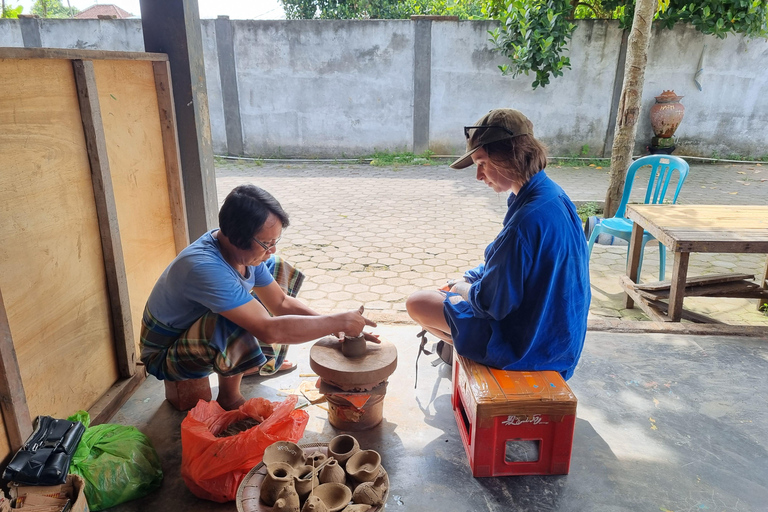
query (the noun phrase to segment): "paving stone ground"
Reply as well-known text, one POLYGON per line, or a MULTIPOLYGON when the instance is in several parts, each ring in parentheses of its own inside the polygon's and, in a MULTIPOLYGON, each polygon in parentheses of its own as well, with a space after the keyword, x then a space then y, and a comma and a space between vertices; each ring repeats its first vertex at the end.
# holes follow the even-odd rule
MULTIPOLYGON (((474 178, 474 168, 458 171, 449 169, 447 163, 424 166, 378 167, 362 164, 260 162, 216 158, 217 189, 220 204, 232 187, 250 182, 272 192, 290 215, 291 222, 278 247, 279 253, 308 275, 299 297, 320 313, 355 309, 363 303, 369 316, 380 322, 410 322, 404 307, 406 297, 415 290, 438 287, 482 261, 483 250, 499 231, 506 208, 505 195, 496 193, 474 178)), ((768 165, 752 164, 715 165, 691 163, 691 171, 678 200, 679 204, 729 204, 733 205, 768 204, 768 165)), ((619 276, 625 272, 626 246, 595 246, 590 262, 593 299, 589 314, 594 317, 634 320, 648 320, 641 309, 623 310, 619 276)), ((551 163, 546 172, 577 202, 602 202, 608 182, 608 169, 586 166, 572 167, 551 163)), ((757 311, 756 300, 685 298, 685 307, 733 325, 768 325, 768 317, 757 311)), ((760 275, 764 268, 766 255, 705 254, 691 254, 688 276, 735 272, 760 275)), ((644 259, 642 280, 658 280, 658 245, 649 243, 644 259)), ((631 201, 643 202, 647 177, 637 179, 631 201)), ((667 254, 668 279, 671 275, 672 253, 667 254)))

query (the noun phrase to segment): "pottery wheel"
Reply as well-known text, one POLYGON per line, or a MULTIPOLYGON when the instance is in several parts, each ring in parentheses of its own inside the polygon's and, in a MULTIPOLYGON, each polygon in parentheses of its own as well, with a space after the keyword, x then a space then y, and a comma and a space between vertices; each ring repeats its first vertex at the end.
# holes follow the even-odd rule
POLYGON ((327 336, 317 341, 310 350, 310 367, 323 381, 347 391, 369 390, 383 382, 393 373, 397 366, 397 349, 392 343, 382 339, 380 344, 367 341, 367 351, 363 356, 352 358, 345 357, 341 351, 341 344, 334 336, 327 336))

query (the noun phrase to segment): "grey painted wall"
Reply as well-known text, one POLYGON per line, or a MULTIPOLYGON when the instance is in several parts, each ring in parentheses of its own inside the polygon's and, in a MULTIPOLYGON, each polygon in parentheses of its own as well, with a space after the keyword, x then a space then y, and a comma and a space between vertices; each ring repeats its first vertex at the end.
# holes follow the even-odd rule
MULTIPOLYGON (((519 108, 534 122, 536 135, 548 145, 552 155, 576 155, 587 145, 591 156, 610 152, 613 129, 610 118, 623 70, 617 66, 623 35, 616 22, 580 21, 569 50, 572 68, 545 88, 530 89, 531 77, 501 77, 497 67, 504 59, 490 50, 488 32, 494 22, 410 20, 330 21, 232 21, 220 19, 201 21, 214 152, 221 154, 236 152, 258 157, 336 157, 365 155, 377 150, 397 151, 428 148, 438 154, 457 154, 463 151, 462 126, 473 122, 490 109, 501 106, 519 108), (229 23, 231 38, 216 34, 216 24, 229 23), (233 62, 235 69, 220 69, 219 60, 233 62), (217 40, 231 42, 231 48, 217 48, 217 40)), ((670 30, 655 29, 651 42, 636 153, 643 153, 652 136, 648 115, 655 97, 668 88, 683 96, 686 115, 677 133, 679 153, 703 156, 724 155, 762 156, 768 154, 768 65, 768 42, 731 35, 722 41, 682 25, 670 30), (703 90, 699 92, 692 79, 704 52, 703 90)), ((38 36, 42 47, 143 51, 141 20, 36 20, 22 28, 19 20, 0 20, 0 46, 21 46, 38 36)))

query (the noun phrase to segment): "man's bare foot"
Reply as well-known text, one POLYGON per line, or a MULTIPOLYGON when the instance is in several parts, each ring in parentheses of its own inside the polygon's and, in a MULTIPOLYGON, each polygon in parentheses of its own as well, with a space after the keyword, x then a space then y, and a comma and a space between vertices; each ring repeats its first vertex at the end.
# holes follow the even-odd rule
POLYGON ((229 411, 236 410, 246 402, 246 399, 240 394, 239 398, 235 398, 234 401, 226 401, 223 399, 219 399, 217 400, 220 406, 225 410, 229 411))

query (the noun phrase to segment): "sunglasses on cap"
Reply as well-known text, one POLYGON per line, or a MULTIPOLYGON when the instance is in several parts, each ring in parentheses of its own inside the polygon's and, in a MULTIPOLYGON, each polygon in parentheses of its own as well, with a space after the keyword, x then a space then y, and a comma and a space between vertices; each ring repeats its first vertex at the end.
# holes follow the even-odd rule
POLYGON ((487 143, 514 137, 518 135, 503 126, 497 125, 477 125, 475 126, 464 126, 464 133, 465 137, 468 141, 472 135, 469 130, 475 130, 476 139, 484 138, 491 139, 482 142, 487 143), (498 133, 494 135, 489 133, 486 137, 486 132, 499 131, 504 133, 498 133))

